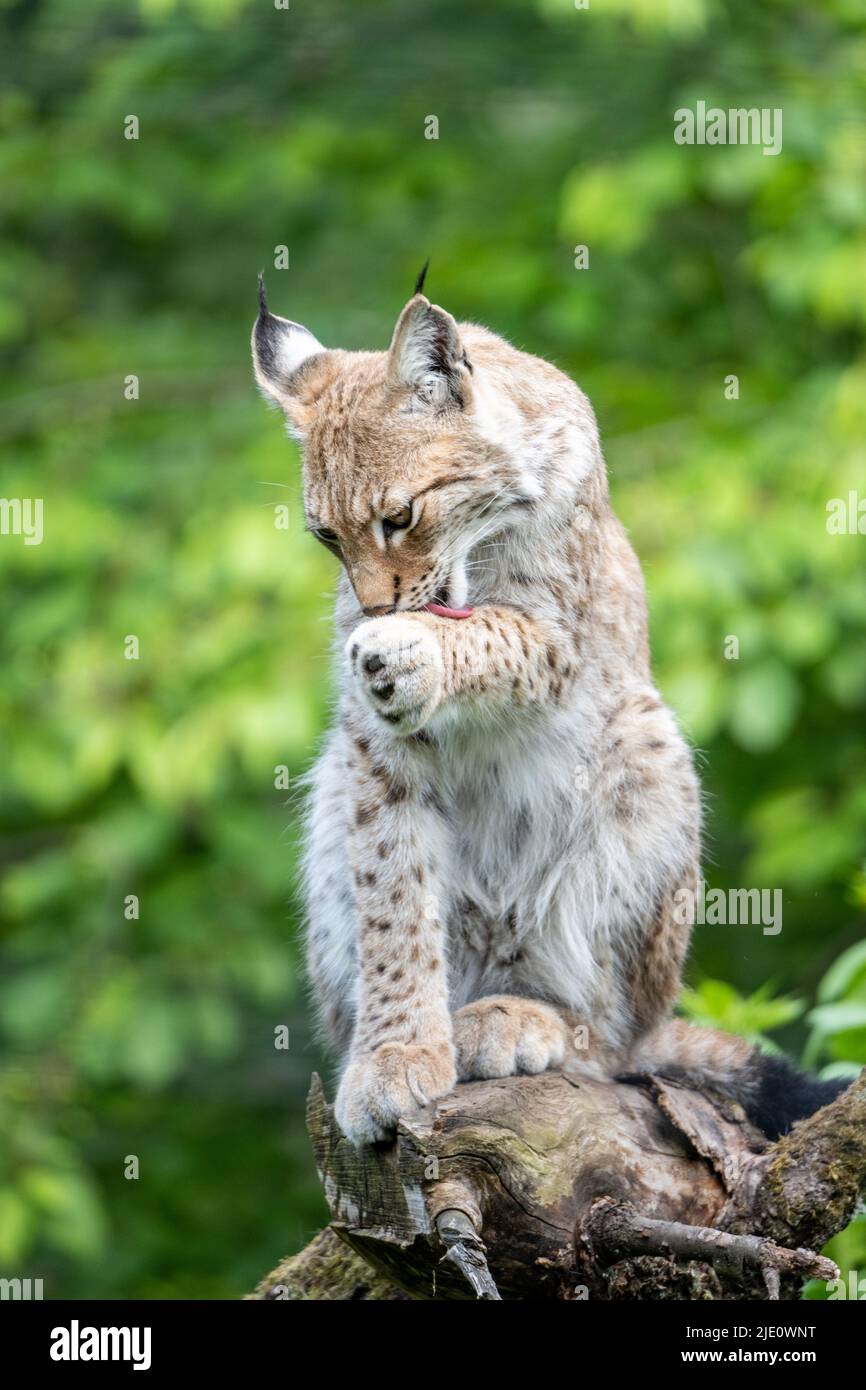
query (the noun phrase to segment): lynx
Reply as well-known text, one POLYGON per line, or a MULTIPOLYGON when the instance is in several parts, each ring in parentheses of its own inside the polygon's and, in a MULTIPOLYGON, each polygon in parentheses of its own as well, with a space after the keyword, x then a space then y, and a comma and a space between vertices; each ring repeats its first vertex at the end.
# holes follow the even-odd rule
POLYGON ((343 1060, 335 1115, 355 1144, 382 1140, 405 1116, 447 1094, 458 1081, 538 1072, 566 1063, 600 1078, 643 1067, 703 1067, 727 1081, 769 1131, 827 1098, 817 1082, 804 1080, 800 1102, 778 1064, 764 1064, 743 1042, 672 1022, 691 927, 674 903, 697 885, 702 804, 691 751, 650 676, 645 593, 639 563, 613 510, 594 413, 584 393, 556 367, 475 324, 459 322, 423 294, 423 272, 384 353, 326 350, 308 329, 269 312, 262 283, 252 342, 256 379, 303 447, 306 529, 342 562, 336 602, 338 714, 312 775, 305 855, 308 969, 325 1032, 343 1060))

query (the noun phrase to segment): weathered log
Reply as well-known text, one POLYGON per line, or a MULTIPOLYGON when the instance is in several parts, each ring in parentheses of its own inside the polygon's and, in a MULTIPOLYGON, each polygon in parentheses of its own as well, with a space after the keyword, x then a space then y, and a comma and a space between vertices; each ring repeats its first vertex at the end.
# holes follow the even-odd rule
POLYGON ((822 1245, 848 1223, 866 1186, 866 1068, 840 1097, 794 1128, 765 1153, 746 1163, 718 1224, 731 1231, 757 1230, 786 1245, 822 1245))
POLYGON ((836 1278, 836 1267, 814 1251, 847 1222, 866 1183, 866 1073, 848 1091, 773 1146, 754 1128, 735 1101, 652 1076, 604 1084, 568 1070, 461 1085, 435 1107, 402 1120, 393 1142, 357 1150, 338 1128, 317 1077, 308 1099, 308 1128, 332 1219, 330 1228, 264 1280, 253 1297, 300 1299, 437 1299, 576 1300, 586 1298, 796 1298, 805 1277, 836 1278))

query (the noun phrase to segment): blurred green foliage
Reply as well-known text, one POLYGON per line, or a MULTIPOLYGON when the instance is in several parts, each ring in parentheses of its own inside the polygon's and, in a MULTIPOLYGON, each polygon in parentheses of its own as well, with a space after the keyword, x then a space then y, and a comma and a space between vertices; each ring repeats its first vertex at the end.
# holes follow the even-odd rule
MULTIPOLYGON (((827 501, 866 489, 866 124, 866 27, 860 1, 610 0, 577 11, 570 0, 359 0, 274 7, 269 0, 3 0, 0 4, 0 304, 2 495, 44 498, 44 544, 0 536, 3 884, 0 992, 0 1267, 45 1279, 47 1296, 237 1296, 319 1224, 324 1213, 302 1126, 303 1095, 318 1054, 310 1036, 297 952, 296 803, 274 784, 278 765, 298 780, 327 716, 330 558, 301 534, 297 456, 251 387, 247 345, 258 268, 266 267, 273 309, 308 323, 325 343, 382 347, 422 260, 431 254, 430 294, 460 317, 479 319, 572 372, 595 401, 617 501, 648 575, 657 679, 701 751, 708 803, 707 878, 713 885, 782 888, 785 928, 774 937, 753 926, 699 928, 685 1006, 695 1016, 756 1035, 781 1026, 780 1045, 800 1051, 803 1009, 825 979, 809 1023, 813 1063, 866 1063, 865 838, 866 537, 827 533, 827 501), (695 103, 784 108, 784 151, 674 146, 673 110, 695 103), (291 1028, 290 1050, 274 1049, 279 1024, 291 1028), (272 268, 280 244, 290 247, 290 269, 272 268), (123 138, 128 114, 140 119, 139 140, 123 138), (428 114, 440 119, 439 140, 423 138, 428 114), (139 660, 124 659, 127 635, 139 637, 139 660), (124 398, 129 374, 140 377, 140 399, 124 398), (586 244, 591 265, 575 270, 575 246, 586 244), (290 529, 275 526, 278 503, 289 505, 290 529), (139 1156, 139 1180, 124 1177, 128 1155, 139 1156)), ((866 1239, 856 1225, 839 1241, 842 1256, 866 1264, 866 1239)))

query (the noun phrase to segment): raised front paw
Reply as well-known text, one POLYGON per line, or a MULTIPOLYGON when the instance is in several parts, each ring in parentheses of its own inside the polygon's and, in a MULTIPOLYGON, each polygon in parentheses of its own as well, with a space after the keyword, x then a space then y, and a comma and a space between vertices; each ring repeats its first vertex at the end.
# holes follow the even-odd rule
POLYGON ((346 1136, 356 1145, 378 1141, 392 1133, 400 1117, 411 1113, 448 1093, 456 1083, 454 1052, 450 1044, 430 1045, 394 1043, 385 1044, 372 1053, 350 1062, 340 1081, 335 1108, 336 1119, 346 1136))
POLYGON ((562 1063, 569 1034, 566 1024, 557 1012, 547 1004, 513 996, 490 996, 460 1008, 452 1018, 459 1080, 468 1080, 503 1077, 520 1073, 535 1074, 562 1063))
POLYGON ((436 708, 442 696, 444 669, 440 646, 434 634, 422 623, 407 616, 394 615, 363 622, 355 629, 345 648, 350 668, 365 700, 378 716, 400 733, 412 733, 423 726, 436 708))

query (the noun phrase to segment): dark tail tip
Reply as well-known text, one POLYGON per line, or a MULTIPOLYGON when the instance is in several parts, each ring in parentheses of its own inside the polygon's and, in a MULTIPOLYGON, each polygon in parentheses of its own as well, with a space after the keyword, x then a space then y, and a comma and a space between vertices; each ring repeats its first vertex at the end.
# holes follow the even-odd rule
POLYGON ((750 1088, 749 1097, 741 1099, 749 1119, 773 1141, 787 1132, 796 1122, 809 1116, 832 1101, 851 1084, 846 1080, 822 1080, 801 1071, 783 1057, 774 1055, 756 1054, 754 1060, 756 1071, 756 1085, 750 1088))
POLYGON ((416 280, 413 294, 416 295, 422 293, 430 263, 429 256, 423 266, 416 280))

